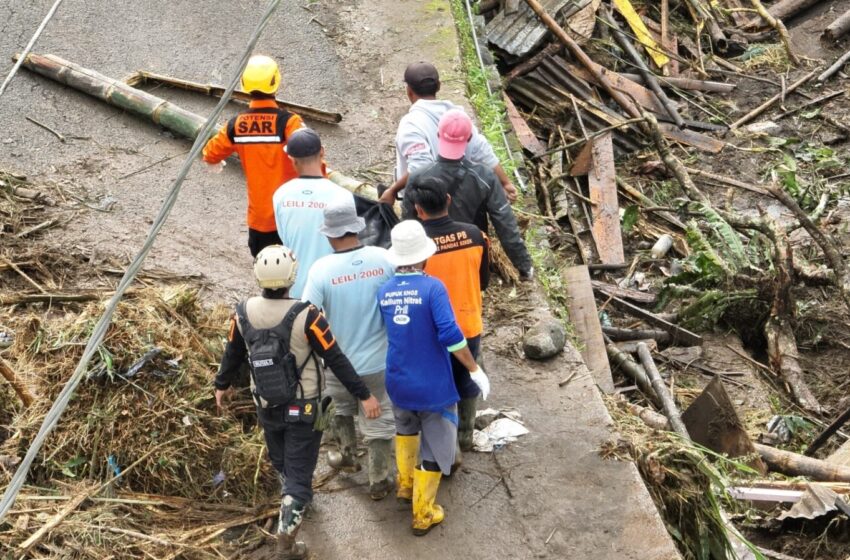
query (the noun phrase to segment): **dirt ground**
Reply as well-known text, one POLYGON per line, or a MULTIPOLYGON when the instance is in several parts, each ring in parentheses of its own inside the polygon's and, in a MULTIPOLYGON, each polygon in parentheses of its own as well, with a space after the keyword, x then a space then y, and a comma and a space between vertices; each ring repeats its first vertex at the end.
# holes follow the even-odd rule
MULTIPOLYGON (((363 474, 338 476, 316 495, 316 511, 303 532, 318 558, 432 558, 435 554, 448 558, 636 558, 665 560, 679 557, 633 464, 600 459, 599 446, 613 437, 612 422, 576 352, 572 349, 550 362, 532 365, 521 357, 517 342, 523 330, 532 324, 544 304, 532 294, 503 289, 489 297, 504 300, 516 297, 516 313, 490 318, 491 330, 484 341, 485 357, 495 387, 488 406, 518 408, 532 433, 493 456, 473 453, 439 495, 449 519, 428 537, 417 539, 409 535, 409 517, 391 499, 377 504, 369 501, 363 474), (557 383, 573 371, 579 371, 564 388, 557 383)), ((446 1, 325 0, 306 2, 285 1, 258 48, 282 61, 285 99, 343 112, 345 121, 338 126, 316 125, 326 143, 329 164, 337 168, 387 181, 392 165, 392 140, 397 121, 407 107, 400 75, 410 60, 429 59, 441 66, 445 97, 461 100, 463 93, 454 30, 446 1)), ((104 266, 133 254, 139 247, 188 146, 187 142, 88 97, 22 71, 0 102, 0 166, 23 173, 36 183, 60 185, 95 205, 116 201, 107 213, 83 208, 67 217, 67 223, 46 233, 42 242, 82 256, 93 277, 104 266), (68 136, 87 137, 60 143, 56 137, 25 119, 29 116, 68 136)), ((66 0, 34 51, 57 55, 116 78, 144 68, 204 83, 226 81, 264 2, 257 0, 217 3, 214 10, 198 10, 197 3, 152 1, 121 8, 111 2, 66 0)), ((238 166, 230 165, 222 175, 207 175, 197 166, 187 178, 181 197, 147 264, 181 274, 202 273, 210 302, 237 299, 253 290, 246 242, 244 182, 238 166)), ((22 46, 52 2, 41 0, 4 8, 0 25, 0 53, 10 53, 22 46)), ((155 93, 202 115, 215 104, 213 100, 160 88, 155 93)))

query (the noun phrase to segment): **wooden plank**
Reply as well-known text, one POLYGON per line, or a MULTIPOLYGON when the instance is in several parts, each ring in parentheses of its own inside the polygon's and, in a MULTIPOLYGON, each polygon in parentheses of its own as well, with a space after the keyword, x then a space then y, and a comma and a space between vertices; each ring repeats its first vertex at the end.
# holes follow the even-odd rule
POLYGON ((702 337, 686 329, 680 327, 663 319, 652 313, 615 296, 608 296, 612 304, 622 311, 642 320, 648 324, 661 329, 669 333, 672 339, 672 345, 695 346, 701 346, 703 342, 702 337))
POLYGON ((569 175, 573 177, 587 175, 591 169, 592 163, 592 142, 586 142, 577 156, 574 158, 572 167, 570 169, 569 175))
POLYGON ((589 273, 587 266, 581 265, 567 268, 562 274, 568 297, 568 304, 571 321, 575 327, 577 335, 582 343, 581 354, 596 384, 606 393, 612 393, 614 389, 613 380, 607 354, 605 343, 603 338, 589 273))
POLYGON ((624 262, 624 254, 617 196, 616 175, 613 152, 612 134, 609 132, 592 139, 592 168, 588 174, 590 198, 593 202, 592 213, 592 226, 597 245, 597 249, 601 262, 605 264, 615 264, 624 262))
POLYGON ((535 155, 542 155, 546 150, 546 148, 533 132, 525 119, 520 113, 510 98, 503 92, 502 96, 505 104, 508 118, 523 148, 535 155))

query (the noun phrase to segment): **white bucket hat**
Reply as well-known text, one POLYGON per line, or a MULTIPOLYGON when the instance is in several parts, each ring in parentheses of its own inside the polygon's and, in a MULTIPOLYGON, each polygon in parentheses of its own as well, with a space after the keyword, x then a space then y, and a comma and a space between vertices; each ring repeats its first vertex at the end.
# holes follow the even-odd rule
POLYGON ((339 238, 349 233, 359 234, 365 227, 365 220, 357 215, 355 203, 351 196, 341 196, 332 202, 323 210, 323 225, 319 228, 320 233, 332 238, 339 238))
POLYGON ((428 237, 421 223, 415 220, 405 220, 396 225, 391 232, 391 238, 392 244, 388 251, 388 256, 393 265, 397 267, 414 265, 426 260, 436 252, 437 248, 433 240, 428 237))

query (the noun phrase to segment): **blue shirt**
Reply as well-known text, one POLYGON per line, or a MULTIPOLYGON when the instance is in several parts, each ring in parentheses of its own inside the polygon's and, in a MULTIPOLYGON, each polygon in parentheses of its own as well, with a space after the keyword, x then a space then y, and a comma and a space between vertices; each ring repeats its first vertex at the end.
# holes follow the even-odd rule
POLYGON ((357 249, 331 254, 316 261, 309 272, 302 298, 322 309, 343 352, 348 358, 359 375, 367 375, 383 371, 386 366, 387 338, 376 299, 379 288, 393 276, 393 267, 387 258, 387 251, 381 247, 365 246, 357 249))
POLYGON ((466 341, 455 320, 446 289, 441 281, 421 273, 397 274, 378 290, 378 301, 387 332, 389 345, 386 364, 386 387, 393 404, 404 409, 416 411, 440 411, 460 400, 453 378, 449 352, 465 348, 466 341))
POLYGON ((292 250, 298 262, 298 267, 295 281, 289 292, 289 296, 294 299, 301 299, 308 273, 314 262, 333 251, 326 237, 319 232, 324 220, 323 210, 332 201, 342 197, 349 197, 353 203, 353 196, 349 191, 322 177, 301 177, 288 181, 278 188, 273 197, 273 205, 278 234, 284 245, 292 250))

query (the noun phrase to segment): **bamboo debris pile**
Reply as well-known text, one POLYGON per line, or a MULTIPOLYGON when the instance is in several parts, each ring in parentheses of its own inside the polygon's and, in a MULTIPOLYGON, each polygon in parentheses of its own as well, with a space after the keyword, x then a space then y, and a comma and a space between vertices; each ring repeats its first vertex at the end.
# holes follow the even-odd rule
MULTIPOLYGON (((235 401, 228 415, 218 414, 210 389, 211 367, 218 359, 229 310, 221 306, 209 309, 199 306, 196 287, 178 286, 140 289, 119 306, 116 318, 85 383, 89 387, 72 402, 66 418, 48 438, 42 460, 34 465, 29 480, 34 486, 27 499, 21 499, 5 527, 0 528, 0 556, 20 556, 25 549, 53 553, 59 547, 87 550, 90 557, 106 557, 116 545, 124 548, 121 558, 144 558, 154 549, 159 557, 180 553, 189 558, 218 558, 219 536, 225 529, 264 521, 278 510, 264 501, 277 494, 277 478, 264 456, 265 444, 253 417, 253 405, 245 395, 235 401), (55 519, 58 526, 34 541, 27 540, 55 519), (62 508, 80 498, 67 512, 62 508)), ((23 455, 49 405, 78 360, 87 333, 103 302, 61 304, 47 317, 37 309, 5 307, 0 312, 0 324, 16 333, 15 342, 3 352, 4 363, 14 370, 32 398, 27 407, 0 378, 0 400, 14 413, 0 438, 0 487, 10 478, 16 458, 23 455)), ((261 532, 250 530, 251 539, 261 539, 261 532)))

